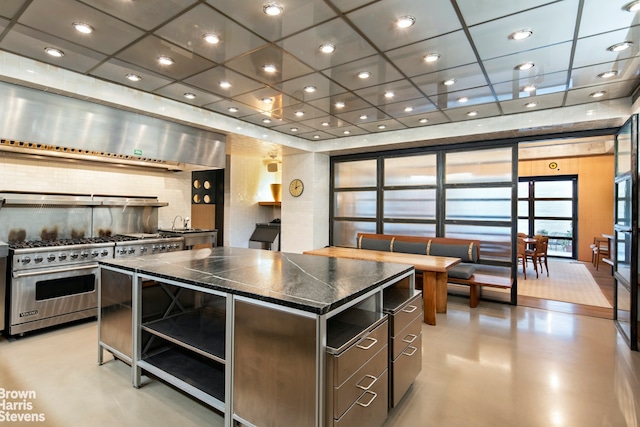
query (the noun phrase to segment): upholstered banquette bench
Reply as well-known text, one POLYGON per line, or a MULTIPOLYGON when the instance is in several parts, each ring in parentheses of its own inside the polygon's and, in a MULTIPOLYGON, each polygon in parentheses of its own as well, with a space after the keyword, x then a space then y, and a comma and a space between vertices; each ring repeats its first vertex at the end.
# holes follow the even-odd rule
MULTIPOLYGON (((478 260, 480 259, 480 242, 476 240, 437 237, 358 233, 357 238, 357 249, 385 251, 460 258, 461 262, 448 270, 448 283, 470 286, 470 307, 478 307, 481 291, 481 287, 484 286, 507 289, 512 287, 512 280, 508 277, 476 272, 478 260)), ((416 271, 416 277, 422 272, 416 271)), ((422 283, 417 277, 416 283, 422 283)))

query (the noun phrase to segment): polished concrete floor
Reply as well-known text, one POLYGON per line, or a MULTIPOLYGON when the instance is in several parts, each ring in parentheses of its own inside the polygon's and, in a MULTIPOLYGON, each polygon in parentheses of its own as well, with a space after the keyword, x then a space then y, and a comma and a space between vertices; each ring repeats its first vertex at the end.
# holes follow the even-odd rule
MULTIPOLYGON (((617 332, 612 320, 481 301, 479 308, 470 309, 466 298, 450 296, 447 314, 438 314, 437 326, 423 325, 423 369, 403 401, 391 411, 385 426, 436 426, 440 427, 507 426, 601 426, 605 427, 640 426, 640 353, 630 351, 617 332)), ((0 404, 8 390, 31 392, 26 398, 4 398, 5 402, 24 401, 27 409, 8 410, 0 405, 0 425, 4 412, 41 414, 46 419, 40 423, 11 422, 6 425, 87 426, 223 426, 221 415, 158 381, 149 379, 139 390, 130 386, 130 369, 124 363, 112 360, 99 367, 97 363, 97 322, 88 322, 24 337, 11 342, 0 337, 0 404)))

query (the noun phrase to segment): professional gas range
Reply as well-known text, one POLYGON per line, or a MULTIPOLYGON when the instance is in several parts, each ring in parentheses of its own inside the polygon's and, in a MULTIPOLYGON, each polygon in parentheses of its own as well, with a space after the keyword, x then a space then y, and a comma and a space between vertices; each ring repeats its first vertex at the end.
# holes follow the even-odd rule
POLYGON ((97 284, 100 260, 182 250, 184 246, 182 237, 140 234, 138 235, 118 235, 102 237, 73 239, 37 240, 9 243, 10 265, 7 332, 11 335, 22 334, 26 332, 97 315, 97 284))

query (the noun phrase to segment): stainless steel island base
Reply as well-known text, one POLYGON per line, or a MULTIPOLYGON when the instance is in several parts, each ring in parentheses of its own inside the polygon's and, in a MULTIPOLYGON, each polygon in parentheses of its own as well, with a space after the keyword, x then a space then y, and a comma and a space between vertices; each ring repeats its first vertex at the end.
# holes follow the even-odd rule
MULTIPOLYGON (((113 274, 128 276, 131 281, 131 360, 133 386, 142 387, 142 373, 151 374, 224 413, 226 427, 240 424, 248 426, 287 425, 316 427, 356 425, 380 426, 386 418, 388 403, 388 316, 383 309, 384 290, 390 287, 403 287, 414 296, 414 268, 402 265, 344 260, 259 250, 220 247, 105 262, 102 266, 101 288, 110 287, 113 274), (146 291, 155 285, 166 294, 164 310, 158 310, 158 295, 146 291), (347 363, 347 354, 359 354, 353 363, 347 363)), ((128 346, 121 339, 117 345, 108 342, 110 324, 99 324, 101 350, 124 352, 115 348, 128 346)), ((101 313, 110 312, 108 305, 101 301, 101 313)))

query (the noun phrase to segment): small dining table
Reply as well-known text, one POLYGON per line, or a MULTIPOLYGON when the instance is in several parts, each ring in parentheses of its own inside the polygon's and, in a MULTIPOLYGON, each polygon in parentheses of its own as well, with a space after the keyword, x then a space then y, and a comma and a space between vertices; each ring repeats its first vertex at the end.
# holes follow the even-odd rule
POLYGON ((382 251, 342 247, 326 247, 320 249, 305 251, 304 254, 343 258, 413 265, 415 269, 422 271, 423 285, 424 322, 430 325, 436 325, 436 313, 446 313, 447 299, 447 289, 448 269, 461 262, 460 258, 382 251))

